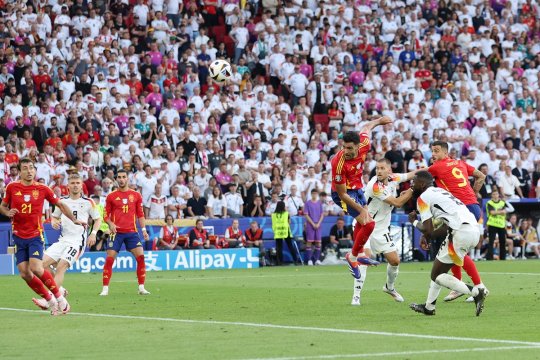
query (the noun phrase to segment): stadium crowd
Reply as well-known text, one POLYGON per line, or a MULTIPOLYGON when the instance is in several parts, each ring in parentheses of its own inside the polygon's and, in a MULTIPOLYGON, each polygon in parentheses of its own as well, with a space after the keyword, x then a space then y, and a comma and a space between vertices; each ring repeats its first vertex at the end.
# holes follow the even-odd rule
MULTIPOLYGON (((366 160, 366 183, 380 157, 390 158, 395 173, 429 166, 431 141, 446 140, 451 146, 451 156, 463 159, 488 175, 480 195, 487 200, 498 187, 502 199, 540 198, 540 7, 532 0, 388 1, 352 0, 222 0, 129 0, 21 1, 1 0, 0 5, 0 175, 0 193, 8 183, 17 179, 17 160, 27 156, 36 161, 38 180, 51 186, 57 194, 66 194, 67 173, 75 170, 85 178, 85 193, 97 196, 102 202, 115 186, 115 172, 121 168, 129 170, 131 185, 142 193, 147 218, 226 218, 270 216, 282 199, 290 215, 300 215, 313 189, 318 190, 326 214, 340 215, 342 210, 331 201, 330 161, 340 144, 340 134, 348 130, 359 130, 367 120, 388 114, 395 122, 373 133, 372 150, 366 160), (209 76, 208 66, 218 57, 232 62, 233 75, 226 84, 217 84, 209 76)), ((533 230, 539 219, 519 219, 518 229, 526 222, 533 230)))

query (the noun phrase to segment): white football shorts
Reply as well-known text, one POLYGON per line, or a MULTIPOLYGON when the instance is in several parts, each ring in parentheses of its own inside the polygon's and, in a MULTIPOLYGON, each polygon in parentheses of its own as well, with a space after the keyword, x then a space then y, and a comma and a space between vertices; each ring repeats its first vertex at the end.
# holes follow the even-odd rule
POLYGON ((469 250, 475 248, 479 241, 480 237, 480 232, 477 224, 463 224, 459 230, 452 230, 452 235, 448 234, 446 238, 441 245, 436 258, 443 263, 448 264, 455 264, 459 266, 463 266, 464 257, 468 254, 469 250))
POLYGON ((64 241, 58 241, 50 246, 44 253, 58 263, 60 260, 64 260, 69 263, 70 267, 84 254, 86 246, 81 246, 81 244, 77 244, 64 241))

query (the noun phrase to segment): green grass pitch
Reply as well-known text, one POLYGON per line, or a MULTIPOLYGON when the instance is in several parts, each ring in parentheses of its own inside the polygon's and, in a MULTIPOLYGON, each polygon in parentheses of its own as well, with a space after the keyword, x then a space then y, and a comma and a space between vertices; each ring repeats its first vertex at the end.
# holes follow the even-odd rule
POLYGON ((153 294, 146 297, 138 296, 135 273, 113 273, 109 297, 99 297, 101 274, 67 274, 65 284, 70 292, 71 314, 57 318, 36 309, 31 301, 33 295, 20 278, 14 276, 0 277, 0 359, 294 359, 347 359, 375 357, 385 359, 540 359, 540 260, 527 261, 485 262, 477 263, 484 282, 490 291, 484 312, 479 318, 474 315, 474 305, 467 303, 461 298, 452 303, 442 302, 447 290, 443 289, 437 305, 437 316, 429 317, 415 313, 408 308, 408 303, 425 301, 429 282, 430 263, 407 263, 401 265, 396 287, 405 298, 405 303, 397 303, 381 290, 385 280, 385 265, 369 269, 360 307, 350 306, 353 280, 345 266, 289 267, 223 271, 147 272, 147 288, 153 294))

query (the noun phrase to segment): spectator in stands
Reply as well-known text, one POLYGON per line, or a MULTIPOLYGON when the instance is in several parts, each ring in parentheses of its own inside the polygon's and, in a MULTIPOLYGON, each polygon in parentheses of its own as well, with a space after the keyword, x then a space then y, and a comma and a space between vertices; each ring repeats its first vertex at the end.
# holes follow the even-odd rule
POLYGON ((484 183, 481 188, 479 193, 483 199, 491 198, 491 195, 492 191, 497 189, 497 185, 495 179, 488 172, 488 165, 484 163, 483 163, 479 166, 478 170, 482 172, 486 177, 484 183))
POLYGON ((307 201, 305 205, 304 214, 306 221, 306 239, 305 262, 309 265, 320 265, 321 245, 322 236, 321 231, 321 226, 325 216, 324 215, 322 203, 319 199, 318 190, 314 189, 311 192, 311 199, 307 201))
POLYGON ((292 185, 290 188, 290 195, 286 196, 284 200, 286 204, 287 211, 289 212, 290 216, 294 216, 301 215, 303 214, 304 202, 301 196, 297 195, 297 185, 292 185))
POLYGON ((531 178, 529 173, 527 169, 523 168, 522 163, 523 162, 519 159, 517 160, 516 161, 516 166, 512 171, 511 173, 517 178, 520 184, 521 194, 522 192, 522 197, 528 197, 529 195, 530 190, 531 178))
POLYGON ((248 217, 264 217, 265 215, 265 207, 262 199, 259 195, 255 195, 253 201, 248 203, 246 212, 248 217))
POLYGON ((174 185, 171 190, 171 195, 167 199, 167 213, 173 217, 173 219, 179 219, 183 217, 184 212, 187 207, 187 203, 185 199, 180 196, 179 187, 174 185))
POLYGON ((188 249, 210 249, 215 247, 209 243, 210 242, 207 230, 204 229, 204 224, 202 219, 196 219, 196 226, 192 229, 190 231, 188 235, 189 239, 188 240, 188 249))
POLYGON ((528 219, 523 219, 520 228, 520 232, 524 239, 526 243, 526 247, 525 252, 534 252, 537 258, 540 259, 540 244, 537 231, 532 225, 532 220, 527 218, 528 219))
POLYGON ((352 228, 345 225, 345 221, 343 217, 339 217, 336 222, 332 227, 330 231, 328 247, 334 249, 339 255, 339 250, 343 248, 346 249, 352 248, 353 243, 352 238, 352 228))
POLYGON ((241 229, 239 227, 239 219, 233 219, 231 226, 228 227, 225 232, 225 239, 228 248, 244 247, 245 239, 241 229))
POLYGON ((511 259, 511 255, 512 257, 517 258, 519 253, 521 253, 523 258, 525 258, 525 241, 519 230, 519 227, 517 221, 517 214, 511 214, 506 224, 506 236, 508 240, 512 241, 512 246, 508 245, 509 251, 508 259, 511 259), (513 252, 509 250, 513 248, 513 252))
POLYGON ((507 165, 504 168, 504 172, 500 174, 497 183, 500 193, 502 193, 506 199, 516 199, 523 198, 523 195, 518 178, 512 174, 512 168, 507 165))
POLYGON ((204 197, 201 197, 201 193, 199 187, 193 186, 193 195, 187 202, 187 212, 186 216, 191 218, 202 217, 206 218, 208 214, 206 209, 207 201, 204 197))
POLYGON ((237 184, 233 183, 229 185, 229 190, 224 196, 225 200, 227 204, 227 216, 231 217, 236 218, 243 216, 243 210, 244 202, 241 195, 237 191, 237 184))
POLYGON ((164 219, 167 209, 167 197, 162 194, 162 184, 158 182, 155 186, 155 189, 144 206, 145 217, 148 219, 164 219))
POLYGON ((174 219, 170 214, 165 217, 165 225, 161 227, 158 239, 157 240, 157 248, 160 250, 178 250, 182 248, 178 243, 178 228, 173 225, 174 219))
POLYGON ((227 218, 227 201, 223 195, 220 187, 216 185, 213 189, 211 194, 208 199, 207 208, 208 218, 227 218))
POLYGON ((278 201, 275 210, 272 214, 272 228, 276 242, 277 260, 278 258, 277 265, 283 265, 283 240, 287 243, 288 248, 294 263, 298 263, 298 257, 296 251, 299 251, 295 242, 294 246, 290 226, 291 220, 289 214, 286 210, 284 201, 278 201))

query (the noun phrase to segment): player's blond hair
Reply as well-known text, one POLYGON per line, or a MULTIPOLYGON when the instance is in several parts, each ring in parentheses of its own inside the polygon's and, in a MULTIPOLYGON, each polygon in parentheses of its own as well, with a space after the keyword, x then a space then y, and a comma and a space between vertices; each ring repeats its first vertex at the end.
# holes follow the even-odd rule
POLYGON ((82 180, 82 178, 80 174, 78 173, 74 173, 70 174, 68 178, 68 182, 72 181, 73 180, 82 180))

